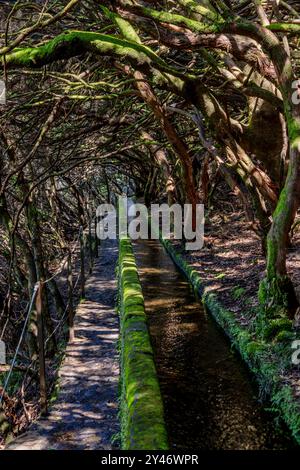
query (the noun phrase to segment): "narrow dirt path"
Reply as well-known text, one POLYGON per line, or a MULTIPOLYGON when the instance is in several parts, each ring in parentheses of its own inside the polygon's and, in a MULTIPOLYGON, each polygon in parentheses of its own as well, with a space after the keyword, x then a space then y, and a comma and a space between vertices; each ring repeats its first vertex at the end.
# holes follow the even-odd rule
POLYGON ((119 430, 117 411, 118 386, 119 372, 117 346, 119 329, 117 313, 115 311, 116 283, 115 269, 118 253, 116 241, 108 240, 102 243, 99 257, 95 262, 94 269, 86 284, 86 300, 78 306, 75 319, 75 331, 76 339, 74 343, 67 346, 65 360, 60 371, 60 392, 57 400, 51 408, 49 416, 44 419, 39 419, 30 429, 6 447, 10 450, 41 450, 45 449, 64 450, 78 450, 113 449, 112 438, 119 430))

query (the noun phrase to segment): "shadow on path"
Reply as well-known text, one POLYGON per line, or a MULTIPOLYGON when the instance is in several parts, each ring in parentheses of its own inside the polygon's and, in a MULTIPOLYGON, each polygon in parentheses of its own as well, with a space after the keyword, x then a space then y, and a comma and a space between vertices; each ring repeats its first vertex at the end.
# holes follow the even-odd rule
POLYGON ((45 449, 64 450, 87 450, 112 449, 111 437, 119 431, 119 426, 117 414, 118 410, 117 406, 119 371, 117 345, 119 331, 118 316, 114 309, 116 293, 115 269, 118 253, 116 241, 108 240, 101 245, 99 258, 95 260, 94 269, 86 284, 86 300, 78 306, 75 319, 75 342, 67 346, 65 360, 60 370, 59 376, 60 390, 58 398, 51 408, 49 416, 44 419, 40 419, 24 434, 7 446, 8 450, 41 450, 45 449))

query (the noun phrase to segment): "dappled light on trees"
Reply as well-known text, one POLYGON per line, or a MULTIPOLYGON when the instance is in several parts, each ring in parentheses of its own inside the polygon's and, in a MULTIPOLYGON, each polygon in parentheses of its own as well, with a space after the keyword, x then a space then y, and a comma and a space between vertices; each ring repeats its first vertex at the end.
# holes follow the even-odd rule
MULTIPOLYGON (((64 259, 70 259, 72 246, 80 240, 79 230, 89 230, 90 243, 93 217, 98 203, 115 203, 116 196, 126 193, 143 199, 147 206, 157 201, 193 205, 193 229, 196 224, 196 205, 204 203, 209 224, 214 220, 214 202, 222 193, 233 195, 245 222, 259 240, 266 269, 256 287, 258 301, 256 324, 258 337, 265 339, 272 325, 291 325, 299 313, 298 285, 291 276, 287 259, 298 224, 298 211, 300 203, 300 54, 300 11, 298 1, 180 0, 143 1, 137 0, 68 0, 43 2, 0 2, 0 69, 6 88, 6 104, 0 104, 0 265, 0 325, 12 351, 17 343, 20 323, 37 282, 45 283, 42 298, 45 331, 49 338, 45 352, 52 368, 63 334, 52 334, 64 314, 68 297, 54 273, 64 259)), ((29 318, 24 347, 28 368, 38 355, 37 311, 34 306, 29 318)), ((85 256, 81 241, 79 256, 85 256)), ((91 245, 85 247, 89 253, 96 248, 91 245)))

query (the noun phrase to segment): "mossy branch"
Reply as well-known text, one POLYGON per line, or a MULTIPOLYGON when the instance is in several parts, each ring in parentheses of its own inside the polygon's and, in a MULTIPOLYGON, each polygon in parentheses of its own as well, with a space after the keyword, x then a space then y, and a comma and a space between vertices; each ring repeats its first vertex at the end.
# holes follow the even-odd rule
POLYGON ((56 22, 62 18, 74 7, 78 4, 80 0, 70 0, 66 6, 58 13, 46 20, 47 21, 42 21, 38 20, 35 24, 29 27, 24 29, 17 37, 14 41, 13 41, 7 46, 0 48, 0 56, 8 53, 17 46, 27 37, 31 34, 56 22))
POLYGON ((184 73, 179 71, 175 68, 170 66, 148 47, 143 44, 114 36, 99 33, 79 31, 70 31, 61 34, 46 43, 39 46, 22 48, 16 50, 6 56, 6 66, 12 66, 29 68, 40 67, 59 60, 68 59, 89 52, 99 55, 106 55, 122 57, 131 61, 140 66, 150 66, 162 72, 170 74, 176 77, 194 79, 193 75, 184 73))
POLYGON ((272 23, 266 27, 268 29, 275 32, 283 32, 296 34, 300 34, 300 24, 292 23, 272 23))
POLYGON ((147 17, 159 22, 182 26, 199 33, 214 33, 219 32, 222 25, 226 23, 224 19, 218 15, 206 9, 206 18, 211 20, 211 23, 207 24, 207 23, 198 21, 179 14, 172 13, 164 11, 159 11, 146 7, 135 6, 133 7, 127 7, 128 10, 139 15, 147 17))

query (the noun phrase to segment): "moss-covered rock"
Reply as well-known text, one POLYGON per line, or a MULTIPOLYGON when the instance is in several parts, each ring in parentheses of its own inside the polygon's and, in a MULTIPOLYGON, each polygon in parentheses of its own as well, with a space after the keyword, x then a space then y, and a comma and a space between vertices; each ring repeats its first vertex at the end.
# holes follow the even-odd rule
POLYGON ((167 434, 165 426, 162 400, 154 362, 153 353, 147 326, 143 295, 139 279, 133 251, 130 240, 126 238, 121 238, 119 244, 119 306, 121 330, 121 434, 122 448, 126 450, 168 450, 167 434))

